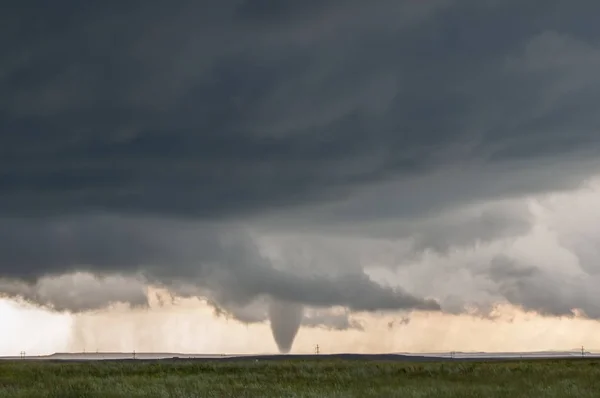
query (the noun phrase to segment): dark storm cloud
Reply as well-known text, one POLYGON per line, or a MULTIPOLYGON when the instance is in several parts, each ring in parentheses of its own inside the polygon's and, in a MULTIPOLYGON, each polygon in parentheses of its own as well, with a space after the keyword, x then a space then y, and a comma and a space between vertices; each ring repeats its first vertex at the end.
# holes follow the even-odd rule
POLYGON ((111 304, 125 303, 133 307, 148 307, 148 299, 146 286, 140 281, 116 275, 99 277, 89 273, 77 273, 51 278, 40 278, 34 282, 27 283, 19 281, 0 279, 0 297, 18 298, 56 311, 77 312, 102 309, 111 304))
MULTIPOLYGON (((63 219, 54 221, 4 222, 0 227, 0 250, 3 254, 1 263, 3 276, 15 280, 24 280, 30 283, 3 289, 6 293, 36 300, 34 292, 39 277, 59 277, 65 273, 83 271, 99 275, 119 274, 130 277, 143 276, 145 281, 155 285, 167 287, 173 292, 183 295, 211 296, 216 304, 226 308, 245 304, 263 296, 320 307, 341 306, 360 311, 408 309, 438 310, 439 306, 435 301, 418 298, 401 290, 381 286, 369 278, 360 268, 354 267, 344 270, 343 264, 338 273, 332 276, 318 276, 288 268, 276 268, 270 259, 264 256, 250 234, 238 228, 232 227, 134 219, 127 220, 116 217, 99 217, 88 219, 63 219)), ((104 302, 98 299, 92 301, 99 305, 121 300, 121 295, 114 295, 109 285, 105 290, 104 302)), ((60 308, 65 305, 60 297, 60 308)), ((74 305, 76 311, 82 305, 74 305)), ((63 287, 68 290, 72 283, 63 287)))
POLYGON ((413 252, 421 253, 426 250, 431 250, 441 253, 446 253, 453 248, 468 247, 478 243, 492 242, 499 239, 514 238, 524 235, 531 230, 534 220, 526 205, 508 205, 504 204, 476 210, 471 214, 452 213, 444 219, 436 219, 416 225, 411 232, 414 240, 413 252))
MULTIPOLYGON (((594 105, 599 98, 597 68, 600 64, 595 20, 599 5, 594 2, 453 2, 449 1, 309 2, 295 5, 266 1, 228 1, 209 4, 194 2, 81 3, 68 1, 49 8, 46 4, 9 6, 1 16, 3 56, 0 71, 0 212, 12 215, 56 215, 97 210, 220 218, 338 197, 364 184, 388 178, 409 179, 448 165, 473 164, 485 169, 485 163, 528 159, 534 169, 538 157, 583 151, 596 154, 598 116, 594 105)), ((488 195, 562 187, 566 181, 514 183, 503 192, 468 192, 464 195, 488 195)), ((419 210, 438 207, 444 198, 422 203, 419 210)))
POLYGON ((594 319, 600 319, 600 309, 596 295, 597 278, 589 275, 571 275, 567 273, 553 272, 539 268, 506 256, 497 256, 492 260, 489 273, 491 280, 497 283, 498 290, 510 303, 545 315, 558 316, 573 316, 576 311, 582 311, 587 316, 594 319))
MULTIPOLYGON (((288 227, 302 226, 303 218, 309 223, 366 223, 387 218, 409 220, 415 228, 399 233, 413 238, 416 250, 448 251, 450 247, 524 232, 530 225, 526 212, 486 213, 467 223, 454 219, 421 224, 416 221, 466 203, 574 187, 598 168, 600 77, 600 45, 596 17, 600 11, 599 2, 519 1, 315 1, 297 2, 225 0, 209 4, 196 2, 62 2, 51 7, 41 2, 7 6, 0 17, 0 213, 0 276, 27 281, 2 290, 61 308, 68 307, 56 287, 39 294, 40 277, 85 270, 99 275, 138 275, 181 294, 203 294, 225 309, 263 296, 314 306, 340 306, 355 310, 406 309, 438 309, 438 303, 378 284, 368 277, 360 263, 348 258, 327 258, 326 263, 340 263, 317 277, 297 270, 305 265, 277 267, 231 222, 272 212, 288 227), (196 221, 187 225, 172 220, 179 217, 196 221)), ((542 308, 541 299, 526 295, 534 291, 502 276, 500 285, 507 300, 542 308)), ((73 309, 97 307, 103 300, 95 294, 74 299, 73 309)), ((137 284, 131 296, 118 290, 107 299, 143 304, 137 284)))
MULTIPOLYGON (((350 329, 363 330, 363 326, 359 321, 352 319, 351 314, 348 310, 342 311, 335 311, 331 309, 323 308, 309 308, 304 309, 301 325, 305 327, 322 328, 330 330, 345 330, 350 329)), ((215 315, 227 318, 231 318, 247 324, 263 322, 268 320, 268 300, 263 299, 259 299, 250 303, 246 303, 242 306, 224 306, 218 303, 208 301, 215 309, 215 315)))
POLYGON ((358 321, 351 318, 349 312, 339 313, 335 313, 328 311, 318 310, 320 311, 309 311, 305 313, 302 325, 306 327, 317 327, 332 330, 346 330, 350 329, 359 330, 364 330, 363 325, 358 321))

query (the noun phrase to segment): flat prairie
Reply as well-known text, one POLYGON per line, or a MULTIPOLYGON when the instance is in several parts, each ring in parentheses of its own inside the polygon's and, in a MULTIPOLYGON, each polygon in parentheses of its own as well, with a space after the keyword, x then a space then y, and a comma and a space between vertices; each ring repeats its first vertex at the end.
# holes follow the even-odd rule
POLYGON ((0 361, 0 397, 64 398, 157 397, 349 397, 508 397, 513 398, 528 397, 600 397, 600 359, 547 359, 488 361, 443 361, 427 360, 409 361, 348 358, 324 358, 298 358, 278 360, 249 358, 231 361, 192 359, 166 360, 68 361, 44 361, 28 360, 0 361))

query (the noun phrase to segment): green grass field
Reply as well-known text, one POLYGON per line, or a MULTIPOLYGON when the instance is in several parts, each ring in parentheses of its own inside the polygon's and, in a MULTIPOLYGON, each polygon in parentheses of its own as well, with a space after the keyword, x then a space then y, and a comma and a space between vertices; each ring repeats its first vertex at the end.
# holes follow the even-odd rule
POLYGON ((120 362, 87 362, 83 363, 30 361, 0 362, 0 397, 54 397, 58 398, 115 397, 462 397, 600 397, 600 360, 543 360, 516 362, 384 362, 329 360, 206 362, 195 361, 159 362, 124 361, 120 362))

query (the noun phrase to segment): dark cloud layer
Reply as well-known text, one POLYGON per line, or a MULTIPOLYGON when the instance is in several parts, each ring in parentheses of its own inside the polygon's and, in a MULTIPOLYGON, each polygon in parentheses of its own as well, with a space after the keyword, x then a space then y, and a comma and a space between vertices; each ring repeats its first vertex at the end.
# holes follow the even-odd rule
MULTIPOLYGON (((338 197, 364 184, 390 178, 408 179, 452 165, 476 166, 522 160, 534 162, 523 167, 536 168, 535 159, 581 152, 596 153, 599 121, 595 105, 600 95, 596 71, 600 63, 597 36, 591 17, 600 11, 595 2, 455 2, 447 1, 311 2, 296 6, 270 1, 247 2, 229 0, 210 5, 196 2, 163 3, 153 2, 87 4, 68 2, 49 8, 45 4, 9 7, 2 15, 3 58, 0 68, 0 212, 12 215, 58 215, 66 213, 100 211, 221 218, 338 197)), ((540 189, 538 182, 507 187, 506 192, 540 189)), ((467 194, 491 195, 485 191, 467 194)))
MULTIPOLYGON (((435 310, 439 308, 436 302, 415 297, 400 290, 383 287, 374 282, 357 266, 346 264, 337 265, 340 271, 334 276, 308 274, 299 269, 290 268, 291 258, 286 259, 286 268, 278 269, 261 252, 249 233, 232 227, 134 219, 128 220, 112 217, 87 219, 63 220, 53 222, 5 223, 1 229, 0 249, 3 253, 2 268, 4 277, 34 281, 41 276, 56 277, 68 272, 85 271, 101 274, 141 275, 151 284, 168 287, 182 295, 199 295, 210 293, 220 305, 240 305, 265 295, 291 302, 299 302, 320 307, 343 306, 354 310, 369 311, 417 308, 435 310)), ((117 298, 108 289, 103 304, 117 298)), ((36 297, 26 291, 25 296, 36 297)), ((323 263, 324 267, 336 265, 323 263)))
MULTIPOLYGON (((600 8, 598 1, 419 1, 377 0, 283 2, 268 0, 181 1, 173 4, 151 0, 142 2, 36 2, 6 6, 0 16, 0 283, 0 291, 61 309, 86 310, 120 300, 144 306, 144 282, 167 287, 175 294, 207 296, 218 308, 242 319, 263 319, 236 309, 263 296, 296 306, 341 307, 357 311, 439 309, 437 302, 397 288, 383 286, 369 277, 353 248, 336 257, 317 248, 315 258, 283 257, 281 265, 264 253, 244 225, 270 230, 360 231, 362 235, 412 240, 407 256, 431 250, 443 256, 456 247, 524 234, 533 223, 527 209, 505 208, 448 216, 462 205, 575 187, 599 169, 600 34, 596 21, 600 8), (84 271, 108 278, 111 288, 93 279, 61 279, 66 274, 84 271), (130 290, 124 289, 121 277, 139 280, 130 290), (59 286, 75 291, 69 298, 59 286), (87 295, 76 286, 88 286, 87 295), (397 224, 381 227, 389 219, 397 224)), ((553 299, 540 287, 557 282, 556 275, 498 260, 485 272, 496 285, 494 291, 513 303, 545 313, 562 314, 578 305, 595 318, 600 313, 577 295, 553 299)), ((305 323, 351 327, 351 323, 324 321, 316 315, 305 323)))
POLYGON ((600 319, 600 306, 595 298, 590 297, 590 293, 594 290, 595 280, 586 275, 571 275, 548 271, 536 266, 523 263, 505 256, 498 256, 492 260, 490 268, 490 278, 499 285, 499 291, 510 303, 545 315, 556 316, 573 316, 576 311, 582 311, 587 316, 594 319, 600 319))

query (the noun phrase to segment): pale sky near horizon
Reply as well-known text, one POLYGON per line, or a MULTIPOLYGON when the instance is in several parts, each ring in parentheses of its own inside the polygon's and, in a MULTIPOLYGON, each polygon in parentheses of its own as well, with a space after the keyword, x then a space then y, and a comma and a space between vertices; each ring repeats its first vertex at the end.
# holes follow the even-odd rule
MULTIPOLYGON (((159 352, 201 354, 276 354, 277 349, 267 325, 244 325, 236 321, 216 317, 204 306, 199 303, 168 311, 154 310, 132 311, 123 309, 91 314, 68 315, 45 312, 2 300, 0 304, 0 316, 7 322, 0 337, 0 356, 18 356, 22 350, 28 355, 47 355, 58 352, 159 352)), ((544 317, 534 313, 525 313, 508 305, 498 309, 494 319, 483 319, 476 316, 461 315, 413 314, 409 323, 390 326, 394 316, 377 317, 366 315, 359 316, 367 326, 364 331, 336 331, 303 327, 297 336, 292 353, 311 354, 318 343, 321 353, 384 353, 397 352, 424 353, 457 351, 472 352, 519 352, 557 350, 577 350, 584 344, 587 350, 600 351, 600 326, 597 322, 576 317, 544 317)))
POLYGON ((0 16, 0 281, 0 354, 90 350, 286 352, 311 352, 315 343, 330 352, 564 349, 598 345, 600 313, 600 89, 600 2, 433 0, 322 1, 224 0, 211 4, 196 1, 92 2, 68 1, 51 5, 40 0, 7 7, 0 16))

